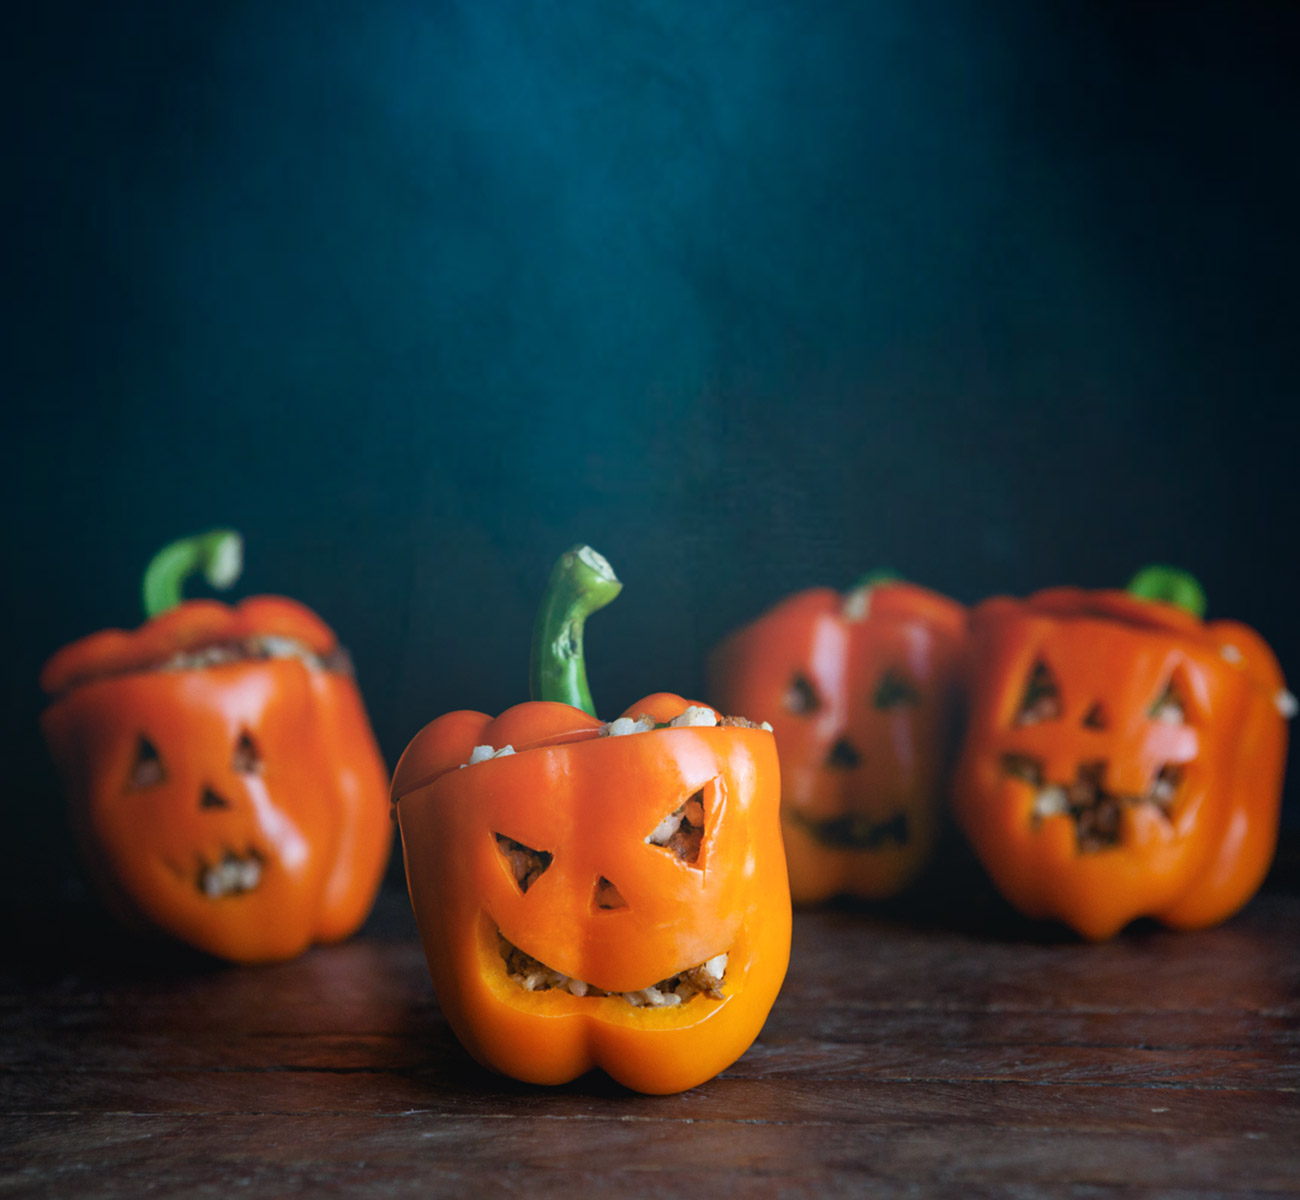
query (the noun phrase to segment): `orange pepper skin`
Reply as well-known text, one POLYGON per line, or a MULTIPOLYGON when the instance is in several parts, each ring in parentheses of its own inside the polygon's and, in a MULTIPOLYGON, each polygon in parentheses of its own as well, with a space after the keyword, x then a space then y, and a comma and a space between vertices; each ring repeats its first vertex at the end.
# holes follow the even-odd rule
POLYGON ((1002 597, 987 600, 973 611, 969 726, 953 779, 956 819, 998 888, 1017 909, 1030 917, 1059 919, 1090 940, 1108 939, 1135 918, 1148 915, 1176 928, 1200 928, 1223 921, 1244 905, 1263 881, 1276 846, 1286 742, 1285 711, 1293 705, 1273 653, 1256 632, 1234 621, 1207 622, 1170 604, 1137 598, 1125 592, 1055 588, 1020 601, 1002 597), (1099 781, 1118 815, 1111 835, 1089 846, 1080 820, 1092 820, 1094 792, 1086 780, 1099 781), (1042 703, 1046 680, 1056 697, 1042 703))
POLYGON ((285 598, 253 597, 232 608, 208 599, 184 602, 132 631, 103 630, 57 651, 42 671, 42 685, 53 697, 40 722, 68 795, 71 823, 88 868, 109 906, 128 923, 161 932, 217 957, 247 963, 290 959, 316 941, 335 941, 350 935, 365 920, 382 879, 393 837, 387 802, 387 774, 352 675, 322 668, 294 656, 242 657, 212 665, 162 666, 169 658, 268 637, 290 639, 321 658, 337 651, 335 635, 313 612, 285 598), (233 855, 239 864, 256 863, 254 886, 215 887, 212 873, 233 855), (153 759, 141 775, 141 752, 153 759))
POLYGON ((898 581, 871 584, 844 595, 826 587, 796 593, 724 641, 709 658, 710 695, 726 711, 743 712, 773 725, 781 762, 781 811, 792 895, 796 903, 815 903, 840 894, 883 899, 904 889, 929 861, 937 841, 943 787, 955 732, 967 614, 961 605, 927 589, 898 581))
MULTIPOLYGON (((463 710, 436 719, 416 736, 399 762, 393 784, 412 903, 440 1007, 470 1055, 492 1070, 529 1083, 560 1084, 598 1067, 630 1089, 669 1094, 697 1086, 735 1061, 755 1039, 782 984, 790 953, 791 915, 777 811, 779 770, 772 736, 761 729, 726 727, 665 728, 618 737, 600 736, 602 722, 567 704, 537 701, 514 706, 496 718, 463 710), (552 969, 610 993, 638 991, 726 952, 728 963, 720 1000, 701 993, 674 1007, 636 1007, 619 995, 575 995, 561 987, 529 992, 508 974, 497 935, 552 969), (694 862, 647 841, 661 820, 702 790, 705 831, 694 862), (546 870, 522 889, 496 835, 550 855, 546 870), (480 745, 513 746, 516 753, 458 769, 480 745), (608 883, 616 887, 623 905, 609 909, 597 903, 608 883)), ((657 693, 627 711, 668 721, 688 706, 680 697, 657 693)))

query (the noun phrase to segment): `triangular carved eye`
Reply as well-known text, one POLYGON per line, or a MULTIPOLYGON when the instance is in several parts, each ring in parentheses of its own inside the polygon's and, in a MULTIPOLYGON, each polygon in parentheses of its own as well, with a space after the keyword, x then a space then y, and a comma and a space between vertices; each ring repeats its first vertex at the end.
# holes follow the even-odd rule
POLYGON ((1175 679, 1171 679, 1153 704, 1149 712, 1151 719, 1165 724, 1178 725, 1186 724, 1187 716, 1187 706, 1181 689, 1175 679))
POLYGON ((1101 702, 1097 702, 1089 708, 1082 721, 1083 727, 1098 730, 1104 730, 1108 728, 1110 723, 1105 707, 1101 702))
POLYGON ((594 910, 611 911, 627 908, 628 904, 616 886, 606 878, 601 875, 598 879, 593 892, 592 906, 594 910))
POLYGON ((1033 757, 1019 754, 1007 754, 1002 757, 1002 768, 1005 774, 1027 783, 1036 788, 1042 788, 1044 781, 1044 770, 1042 761, 1033 757))
POLYGON ((128 779, 128 787, 132 789, 143 789, 157 785, 166 779, 166 773, 157 749, 145 736, 139 735, 136 752, 128 779))
POLYGON ((553 856, 550 852, 536 850, 501 834, 495 832, 494 836, 499 850, 510 866, 516 883, 521 892, 526 892, 541 874, 552 864, 553 856))
POLYGON ((691 795, 686 802, 664 818, 646 840, 648 844, 664 848, 688 865, 694 866, 698 863, 704 832, 704 790, 700 789, 691 795))
POLYGON ((1172 807, 1183 779, 1184 769, 1183 764, 1173 763, 1163 763, 1160 768, 1145 798, 1167 812, 1172 807))
POLYGON ((809 715, 817 711, 822 705, 816 689, 809 679, 801 673, 796 673, 783 696, 783 703, 786 710, 795 715, 809 715))
POLYGON ((1059 686, 1053 673, 1043 661, 1039 660, 1033 665, 1016 716, 1016 725, 1029 725, 1060 718, 1062 711, 1062 704, 1059 686))
POLYGON ((892 669, 886 669, 879 682, 872 702, 876 709, 885 710, 917 705, 921 701, 920 691, 900 673, 892 669))
POLYGON ((244 774, 259 773, 264 765, 255 742, 247 731, 242 731, 232 757, 232 768, 235 772, 244 774))

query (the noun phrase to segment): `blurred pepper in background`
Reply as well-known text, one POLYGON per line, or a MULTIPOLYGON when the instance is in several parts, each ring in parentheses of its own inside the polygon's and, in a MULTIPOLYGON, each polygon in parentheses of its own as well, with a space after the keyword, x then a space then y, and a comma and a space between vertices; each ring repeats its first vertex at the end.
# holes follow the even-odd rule
POLYGON ((68 795, 72 826, 90 874, 112 909, 131 925, 158 930, 215 956, 243 963, 289 959, 314 942, 346 938, 364 922, 381 882, 392 841, 385 770, 345 653, 333 632, 308 608, 285 598, 260 595, 232 607, 212 600, 181 601, 181 585, 197 569, 217 588, 232 585, 243 564, 239 535, 218 531, 168 545, 151 563, 143 584, 147 622, 134 632, 103 630, 62 648, 46 663, 40 682, 52 699, 40 723, 68 795))
POLYGON ((725 711, 742 711, 773 724, 781 763, 781 810, 792 895, 796 902, 817 902, 841 893, 876 899, 899 893, 919 874, 933 853, 940 825, 943 788, 955 731, 966 628, 965 608, 933 591, 877 574, 843 595, 829 588, 810 589, 788 597, 755 622, 727 638, 712 654, 709 665, 710 695, 725 711))
POLYGON ((1054 588, 1020 600, 997 596, 972 611, 969 722, 953 785, 957 820, 995 883, 1013 905, 1029 916, 1057 918, 1092 940, 1108 938, 1137 916, 1149 915, 1178 928, 1199 928, 1221 922, 1246 903, 1262 882, 1276 847, 1287 731, 1296 703, 1266 642, 1249 627, 1231 620, 1203 623, 1204 597, 1195 581, 1183 573, 1159 566, 1138 573, 1127 591, 1054 588))

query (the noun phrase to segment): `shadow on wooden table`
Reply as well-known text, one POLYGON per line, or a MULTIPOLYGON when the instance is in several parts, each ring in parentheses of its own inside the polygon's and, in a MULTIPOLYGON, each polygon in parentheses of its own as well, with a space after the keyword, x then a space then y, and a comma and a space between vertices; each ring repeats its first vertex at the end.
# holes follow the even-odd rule
POLYGON ((706 1084, 674 1097, 636 1096, 596 1073, 559 1088, 530 1087, 486 1072, 459 1047, 436 1003, 405 893, 388 886, 360 936, 282 964, 243 968, 123 934, 89 903, 34 910, 10 936, 11 952, 0 966, 0 1194, 79 1197, 198 1196, 572 1195, 576 1187, 613 1197, 653 1194, 991 1196, 1297 1195, 1296 1021, 1300 1018, 1299 906, 1294 854, 1285 850, 1262 896, 1225 927, 1189 935, 1140 925, 1106 945, 1085 945, 1060 928, 1023 921, 1004 905, 970 861, 941 863, 927 885, 884 905, 842 904, 796 915, 790 974, 758 1040, 737 1063, 706 1084))
MULTIPOLYGON (((999 942, 1066 945, 1082 942, 1076 933, 1060 922, 1030 919, 1017 911, 999 894, 970 849, 953 831, 944 836, 930 865, 909 889, 895 897, 877 902, 842 896, 823 908, 890 923, 914 931, 941 931, 999 942)), ((1286 893, 1300 896, 1300 837, 1284 831, 1274 862, 1260 890, 1260 895, 1286 893)), ((1162 928, 1157 921, 1142 918, 1130 924, 1120 936, 1133 937, 1162 928)))

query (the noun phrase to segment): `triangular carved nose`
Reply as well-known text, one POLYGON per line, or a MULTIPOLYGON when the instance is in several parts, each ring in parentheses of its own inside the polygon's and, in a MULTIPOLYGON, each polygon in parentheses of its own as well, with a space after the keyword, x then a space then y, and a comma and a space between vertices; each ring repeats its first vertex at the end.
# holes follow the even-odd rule
POLYGON ((1110 721, 1104 706, 1099 700, 1089 708, 1082 721, 1084 727, 1097 730, 1104 730, 1109 727, 1110 721))
POLYGON ((826 765, 832 769, 851 770, 857 767, 861 761, 861 756, 847 738, 842 738, 836 742, 826 760, 826 765))
POLYGON ((201 793, 200 802, 200 808, 205 810, 226 809, 231 808, 231 803, 226 799, 209 787, 205 787, 201 793))
POLYGON ((592 904, 593 910, 610 911, 627 908, 627 902, 614 884, 606 878, 602 876, 597 879, 593 892, 592 904))

